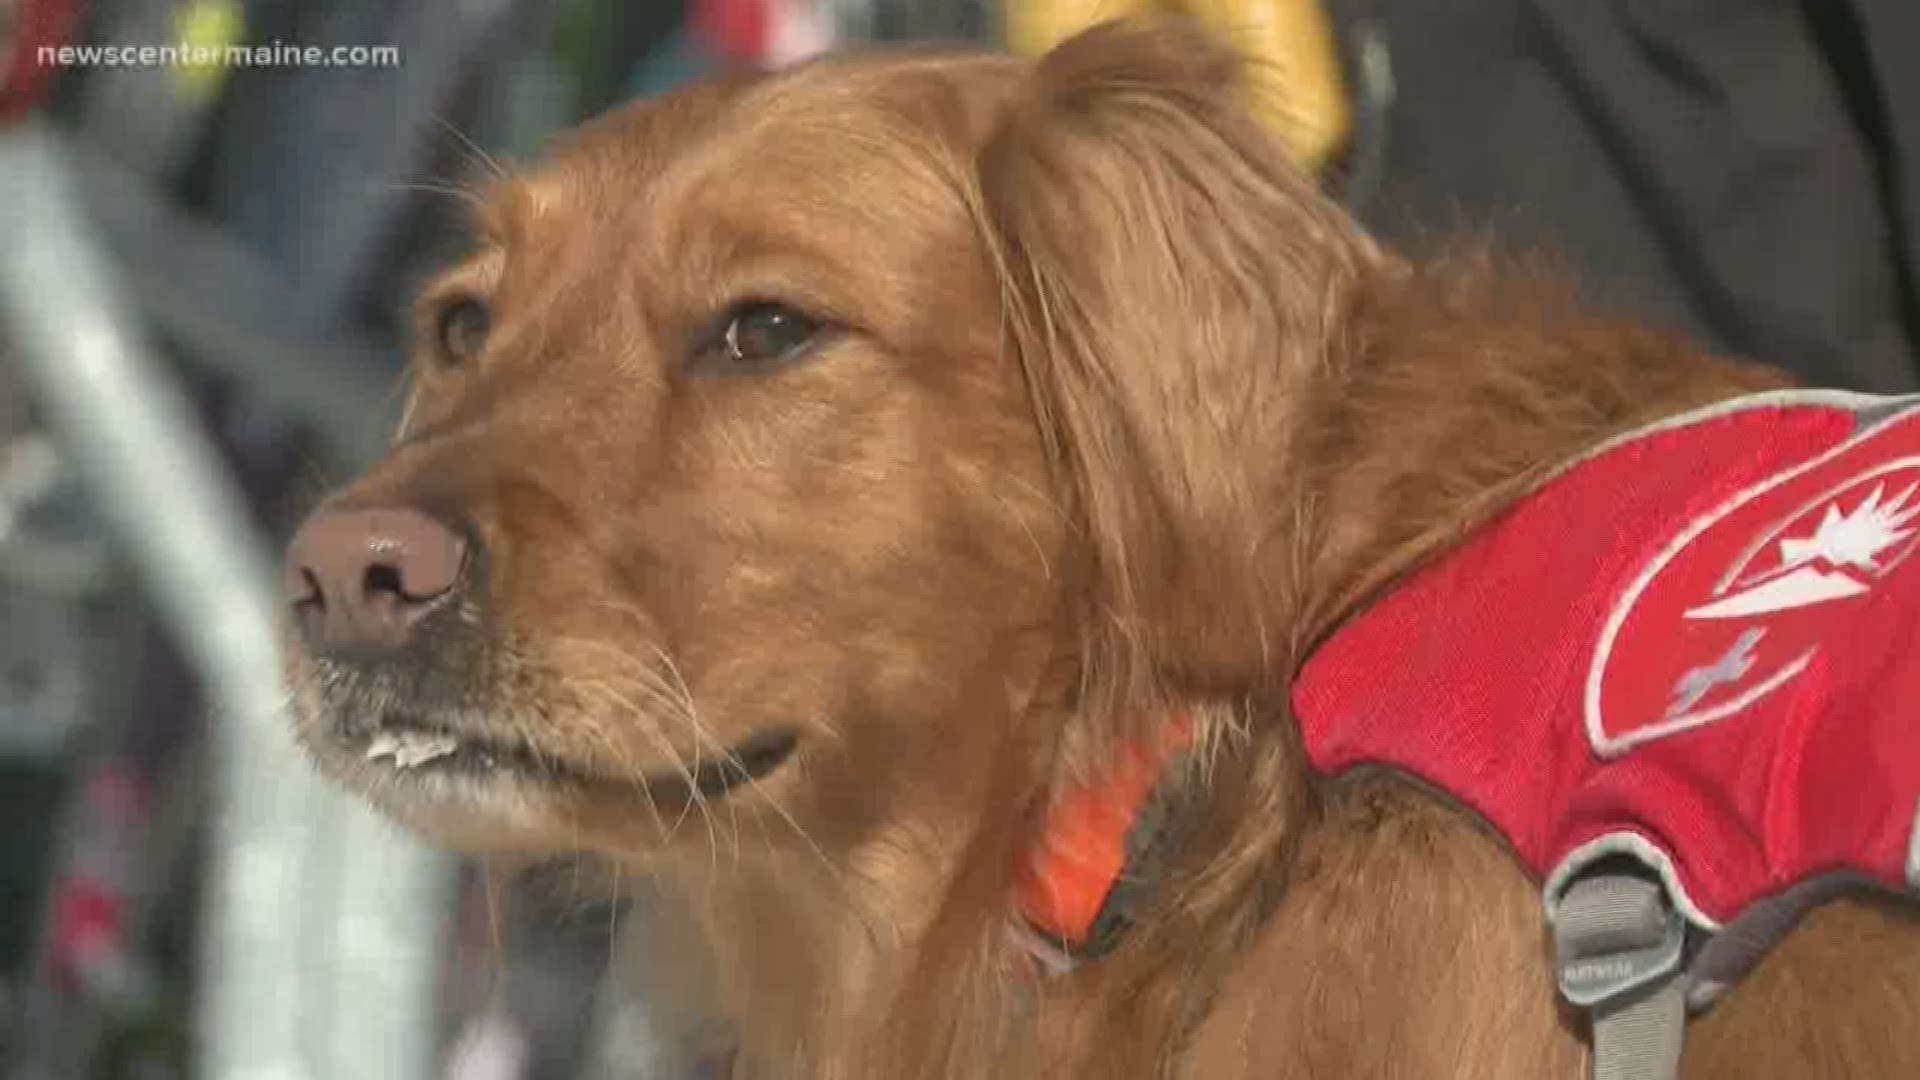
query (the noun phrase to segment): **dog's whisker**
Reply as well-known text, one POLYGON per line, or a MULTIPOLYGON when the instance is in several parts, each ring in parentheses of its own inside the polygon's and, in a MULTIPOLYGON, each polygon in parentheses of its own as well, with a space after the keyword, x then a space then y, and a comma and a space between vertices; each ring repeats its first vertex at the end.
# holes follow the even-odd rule
MULTIPOLYGON (((675 833, 688 814, 697 811, 703 820, 717 859, 718 840, 706 798, 699 789, 696 773, 650 720, 650 714, 627 697, 625 693, 600 684, 593 690, 620 707, 622 714, 640 721, 638 725, 642 734, 680 775, 686 785, 689 797, 681 808, 681 814, 668 829, 669 839, 675 833)), ((632 684, 643 692, 653 690, 644 678, 637 678, 632 684)), ((596 733, 611 742, 611 738, 596 729, 596 733)))
POLYGON ((494 179, 503 180, 510 175, 496 158, 445 118, 436 116, 432 119, 434 124, 456 140, 494 179))
MULTIPOLYGON (((703 745, 720 755, 723 762, 751 780, 751 772, 736 751, 726 746, 701 720, 694 697, 672 657, 656 643, 651 649, 660 666, 670 681, 666 688, 679 706, 678 716, 694 734, 697 746, 703 745)), ((735 857, 737 861, 739 829, 734 800, 727 800, 735 838, 735 857)))
MULTIPOLYGON (((700 718, 691 692, 674 660, 656 645, 652 647, 658 664, 646 664, 605 642, 558 639, 556 644, 591 648, 614 656, 630 665, 633 685, 650 694, 663 711, 686 726, 700 747, 710 749, 739 772, 768 806, 807 847, 833 880, 844 888, 844 876, 827 856, 819 844, 784 804, 748 770, 736 751, 724 745, 700 718)), ((739 827, 735 808, 729 799, 729 813, 735 814, 733 831, 736 860, 738 856, 739 827)), ((711 816, 707 801, 696 794, 702 813, 711 816)))
MULTIPOLYGON (((745 768, 735 751, 722 745, 700 720, 691 694, 669 657, 659 653, 659 665, 650 665, 626 654, 605 642, 587 641, 565 641, 566 645, 592 649, 610 656, 628 667, 626 685, 643 695, 652 709, 640 707, 622 693, 606 689, 607 693, 621 703, 626 714, 643 720, 648 727, 648 738, 673 758, 693 792, 693 801, 688 805, 697 805, 705 815, 710 809, 708 801, 698 790, 691 767, 685 764, 658 733, 654 722, 657 716, 675 720, 695 734, 697 748, 703 751, 710 745, 717 758, 743 772, 745 768)), ((738 817, 733 819, 734 853, 738 857, 738 817)), ((730 817, 734 813, 729 802, 730 817)))
MULTIPOLYGON (((679 773, 694 797, 683 804, 673 822, 664 826, 666 838, 670 840, 687 818, 699 796, 693 786, 694 778, 692 771, 659 732, 647 712, 636 705, 621 692, 609 686, 583 683, 580 688, 582 694, 595 694, 617 707, 620 714, 634 720, 640 733, 661 754, 667 766, 679 773)), ((645 770, 621 745, 620 741, 597 722, 583 722, 583 733, 608 752, 630 784, 644 793, 658 823, 659 819, 658 806, 651 787, 645 781, 645 770)), ((589 709, 582 713, 582 719, 597 715, 598 710, 589 709)))
MULTIPOLYGON (((642 795, 653 822, 670 837, 677 828, 678 820, 670 827, 661 815, 654 793, 645 782, 645 770, 628 752, 618 739, 606 730, 598 718, 603 710, 596 708, 589 700, 576 711, 581 736, 594 743, 614 762, 616 773, 633 789, 642 795)), ((589 699, 598 694, 611 700, 624 715, 634 719, 645 732, 652 719, 646 711, 638 708, 612 688, 582 680, 572 686, 573 693, 580 698, 589 699)), ((668 749, 670 762, 678 767, 678 759, 668 749)))
POLYGON ((395 182, 382 185, 386 190, 397 193, 414 193, 438 195, 456 199, 473 208, 485 207, 485 197, 477 191, 459 184, 427 181, 412 181, 410 182, 395 182))

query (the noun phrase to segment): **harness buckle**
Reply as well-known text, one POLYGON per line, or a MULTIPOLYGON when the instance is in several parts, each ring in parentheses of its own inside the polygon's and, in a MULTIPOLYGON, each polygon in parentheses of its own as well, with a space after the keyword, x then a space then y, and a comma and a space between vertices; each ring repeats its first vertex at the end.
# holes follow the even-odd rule
POLYGON ((1583 1007, 1595 1007, 1679 972, 1684 952, 1686 924, 1658 881, 1627 873, 1603 873, 1573 882, 1562 898, 1554 925, 1557 957, 1557 978, 1560 990, 1570 1003, 1583 1007))
POLYGON ((1566 1000, 1589 1011, 1593 1024, 1593 1080, 1672 1080, 1677 1074, 1686 1015, 1681 970, 1686 941, 1686 924, 1659 881, 1629 872, 1600 872, 1576 880, 1563 894, 1554 922, 1557 981, 1566 1000))

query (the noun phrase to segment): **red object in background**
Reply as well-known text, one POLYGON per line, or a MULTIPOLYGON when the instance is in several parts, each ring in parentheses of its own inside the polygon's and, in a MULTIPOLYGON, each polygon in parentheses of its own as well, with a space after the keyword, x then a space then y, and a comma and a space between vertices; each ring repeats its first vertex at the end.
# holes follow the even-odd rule
POLYGON ((124 904, 121 894, 106 882, 89 876, 80 876, 62 882, 53 899, 52 924, 48 956, 50 972, 61 989, 72 993, 83 979, 83 973, 105 956, 120 951, 124 944, 124 904))
POLYGON ((125 958, 129 888, 137 876, 137 863, 144 844, 147 819, 146 793, 139 777, 126 762, 109 757, 95 764, 89 772, 71 823, 63 838, 64 856, 53 887, 46 946, 46 967, 56 984, 70 992, 81 988, 100 968, 116 966, 125 958))
POLYGON ((1915 817, 1920 788, 1920 729, 1910 713, 1920 693, 1920 558, 1920 420, 1920 401, 1792 391, 1728 404, 1641 431, 1576 463, 1340 629, 1307 663, 1293 695, 1308 754, 1330 775, 1366 762, 1395 765, 1430 782, 1484 815, 1547 884, 1549 904, 1566 877, 1607 854, 1631 855, 1663 872, 1692 921, 1707 928, 1792 885, 1829 874, 1856 872, 1894 889, 1920 888, 1915 817))
POLYGON ((735 62, 758 63, 766 57, 772 40, 773 6, 770 0, 695 0, 689 15, 690 26, 708 46, 724 59, 735 62))
POLYGON ((71 44, 79 15, 79 0, 0 0, 0 57, 0 119, 16 119, 41 105, 48 95, 58 66, 44 61, 41 50, 71 44))

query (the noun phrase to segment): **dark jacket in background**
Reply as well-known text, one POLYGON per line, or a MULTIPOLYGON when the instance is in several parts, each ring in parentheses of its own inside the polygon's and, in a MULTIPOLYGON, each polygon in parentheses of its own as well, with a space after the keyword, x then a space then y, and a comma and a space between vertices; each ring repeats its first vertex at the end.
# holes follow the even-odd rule
POLYGON ((1349 33, 1365 19, 1384 32, 1395 94, 1383 125, 1384 168, 1358 209, 1371 228, 1401 247, 1427 251, 1463 230, 1495 232, 1508 247, 1544 249, 1579 269, 1594 300, 1691 333, 1711 346, 1781 364, 1809 383, 1890 392, 1920 389, 1920 292, 1920 65, 1920 3, 1902 0, 1347 0, 1338 6, 1349 33))

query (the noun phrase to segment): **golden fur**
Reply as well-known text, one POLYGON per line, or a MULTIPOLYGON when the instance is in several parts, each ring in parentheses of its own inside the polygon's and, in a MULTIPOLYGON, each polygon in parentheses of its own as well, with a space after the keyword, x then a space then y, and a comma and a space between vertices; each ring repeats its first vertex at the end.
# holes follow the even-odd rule
MULTIPOLYGON (((449 296, 485 297, 494 315, 483 355, 452 368, 423 348, 415 407, 401 441, 340 503, 427 505, 468 516, 487 545, 484 652, 457 671, 465 721, 629 783, 440 788, 379 775, 327 741, 336 701, 322 661, 293 657, 300 732, 323 767, 417 828, 469 847, 598 851, 665 877, 702 922, 741 1041, 738 1077, 1581 1077, 1586 1062, 1579 1022, 1556 1006, 1536 887, 1471 817, 1387 774, 1316 778, 1298 749, 1285 695, 1299 661, 1339 619, 1490 513, 1537 472, 1643 421, 1777 382, 1773 373, 1711 359, 1671 337, 1585 314, 1556 286, 1503 279, 1477 260, 1417 266, 1375 247, 1234 104, 1234 65, 1179 29, 1106 27, 1070 41, 1037 63, 934 50, 835 58, 775 76, 729 78, 618 112, 583 129, 549 163, 490 192, 479 253, 426 291, 424 337, 449 296), (1197 820, 1180 859, 1116 952, 1063 977, 1041 975, 1009 941, 1011 863, 1061 778, 1099 772, 1107 748, 1172 703, 1199 708, 1202 748, 1186 783, 1197 820), (812 357, 759 374, 695 375, 685 362, 694 329, 742 298, 780 298, 839 327, 812 357), (717 754, 771 724, 799 729, 796 757, 723 801, 657 806, 643 778, 717 754)), ((1688 1035, 1687 1078, 1920 1076, 1920 935, 1907 911, 1853 899, 1820 910, 1688 1035)))

